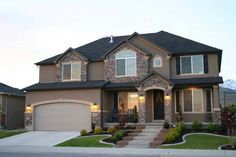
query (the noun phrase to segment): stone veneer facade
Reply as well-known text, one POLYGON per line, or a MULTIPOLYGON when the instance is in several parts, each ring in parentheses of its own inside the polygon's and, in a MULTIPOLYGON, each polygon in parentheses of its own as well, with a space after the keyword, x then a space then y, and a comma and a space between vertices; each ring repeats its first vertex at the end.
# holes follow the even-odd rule
POLYGON ((128 44, 125 44, 125 45, 119 48, 112 52, 106 57, 105 62, 105 77, 106 81, 115 82, 113 83, 128 82, 134 82, 139 80, 148 74, 148 58, 149 58, 146 54, 146 53, 128 44), (116 77, 115 74, 115 55, 118 51, 119 52, 123 50, 130 50, 134 52, 136 52, 136 63, 137 67, 136 72, 137 76, 125 77, 116 77))
POLYGON ((67 53, 58 63, 57 65, 56 63, 57 71, 57 79, 58 81, 62 81, 62 63, 65 62, 80 62, 81 64, 81 81, 87 81, 87 69, 88 61, 87 61, 82 57, 77 54, 75 54, 75 53, 71 51, 67 53))

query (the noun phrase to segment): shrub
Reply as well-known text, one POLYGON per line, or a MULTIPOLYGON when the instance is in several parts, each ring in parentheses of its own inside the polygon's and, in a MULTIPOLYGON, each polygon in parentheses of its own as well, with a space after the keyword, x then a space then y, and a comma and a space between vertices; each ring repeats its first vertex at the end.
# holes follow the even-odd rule
POLYGON ((174 127, 176 128, 171 128, 167 134, 165 138, 165 142, 168 143, 173 143, 175 139, 179 137, 181 134, 181 127, 174 127))
POLYGON ((199 131, 202 127, 202 123, 198 122, 199 121, 194 121, 192 124, 192 129, 195 131, 199 131))
POLYGON ((86 129, 82 129, 80 132, 81 136, 84 136, 88 134, 87 130, 86 129))
POLYGON ((108 133, 112 135, 116 132, 117 132, 117 129, 114 127, 109 127, 107 131, 108 133))
POLYGON ((96 128, 94 132, 95 134, 99 134, 103 133, 103 129, 101 128, 96 128))
POLYGON ((209 122, 208 127, 209 132, 217 132, 221 131, 221 126, 218 124, 210 123, 209 122))
POLYGON ((114 141, 118 141, 122 139, 123 137, 127 135, 127 133, 125 131, 121 130, 119 131, 118 131, 110 138, 114 141))
POLYGON ((170 126, 168 121, 165 121, 163 124, 163 128, 168 129, 170 126))

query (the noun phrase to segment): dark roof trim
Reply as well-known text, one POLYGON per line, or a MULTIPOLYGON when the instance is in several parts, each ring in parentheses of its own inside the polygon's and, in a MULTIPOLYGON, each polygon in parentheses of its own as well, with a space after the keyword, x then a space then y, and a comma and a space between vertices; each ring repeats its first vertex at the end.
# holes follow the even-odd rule
POLYGON ((173 79, 169 80, 175 85, 173 86, 187 86, 191 85, 189 86, 200 85, 217 85, 221 83, 223 83, 223 81, 222 77, 204 77, 200 78, 188 78, 182 79, 184 78, 180 79, 173 79))
POLYGON ((104 86, 104 89, 117 89, 115 90, 120 89, 136 89, 135 84, 136 86, 136 82, 125 82, 123 83, 109 83, 104 86))
POLYGON ((21 96, 24 97, 25 95, 25 93, 21 90, 17 88, 12 87, 2 83, 0 83, 0 94, 7 95, 17 96, 21 96))

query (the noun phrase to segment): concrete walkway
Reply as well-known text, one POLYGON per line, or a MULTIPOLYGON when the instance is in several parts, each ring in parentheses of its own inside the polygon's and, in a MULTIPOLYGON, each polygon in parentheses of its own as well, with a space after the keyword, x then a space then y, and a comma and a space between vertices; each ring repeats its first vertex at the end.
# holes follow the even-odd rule
POLYGON ((30 131, 32 132, 28 132, 5 138, 1 139, 0 140, 0 146, 53 146, 70 139, 80 135, 80 132, 70 131, 30 131))
POLYGON ((235 157, 236 155, 236 151, 211 150, 196 150, 164 149, 154 149, 148 148, 150 149, 144 148, 145 149, 138 148, 140 149, 130 148, 92 148, 70 147, 46 147, 40 146, 42 147, 30 146, 17 146, 13 147, 5 146, 0 146, 0 156, 2 152, 3 153, 9 152, 14 153, 57 153, 62 154, 72 153, 81 154, 87 154, 102 155, 100 154, 115 156, 123 155, 134 156, 144 156, 167 157, 235 157))

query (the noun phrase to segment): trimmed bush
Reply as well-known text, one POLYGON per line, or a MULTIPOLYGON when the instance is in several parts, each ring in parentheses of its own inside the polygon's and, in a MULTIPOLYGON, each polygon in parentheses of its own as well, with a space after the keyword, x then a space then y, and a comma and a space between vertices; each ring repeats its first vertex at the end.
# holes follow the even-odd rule
POLYGON ((165 138, 165 142, 168 143, 173 143, 175 139, 179 137, 181 134, 181 127, 174 127, 176 128, 171 128, 167 134, 165 138))
POLYGON ((95 132, 95 134, 99 134, 103 133, 103 129, 101 128, 95 128, 94 134, 95 132))
POLYGON ((184 123, 179 123, 175 126, 178 127, 180 127, 181 131, 185 131, 187 127, 186 126, 184 123))
POLYGON ((208 124, 208 128, 209 132, 213 132, 212 133, 221 131, 221 126, 218 124, 212 123, 212 122, 208 124))
POLYGON ((165 121, 163 124, 163 128, 168 129, 170 126, 168 121, 165 121))
POLYGON ((122 139, 123 137, 127 135, 127 133, 123 130, 119 130, 121 131, 118 131, 110 138, 114 141, 118 141, 122 139))
POLYGON ((86 136, 88 133, 86 129, 82 129, 80 132, 81 137, 82 136, 86 136))
POLYGON ((117 132, 117 129, 114 127, 109 127, 107 131, 108 133, 112 135, 116 132, 117 132))
POLYGON ((201 130, 202 126, 202 123, 198 122, 199 121, 194 121, 192 124, 192 128, 194 131, 198 131, 201 130))

